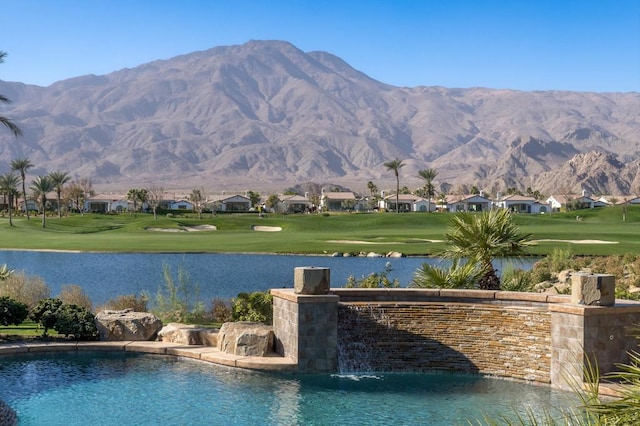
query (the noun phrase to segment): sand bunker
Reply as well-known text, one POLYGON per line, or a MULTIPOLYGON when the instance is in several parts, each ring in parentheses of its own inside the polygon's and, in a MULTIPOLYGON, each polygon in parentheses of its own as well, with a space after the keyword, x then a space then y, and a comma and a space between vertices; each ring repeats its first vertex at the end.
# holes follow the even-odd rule
POLYGON ((209 231, 213 231, 217 230, 216 226, 212 225, 198 225, 194 226, 188 226, 177 228, 155 228, 157 227, 146 228, 147 231, 160 232, 186 232, 209 231))
MULTIPOLYGON (((374 244, 383 245, 388 244, 386 245, 393 244, 406 244, 403 242, 374 242, 370 241, 348 240, 328 240, 327 242, 331 243, 350 244, 354 244, 369 245, 374 244)), ((443 242, 443 240, 433 240, 421 239, 420 241, 428 242, 433 243, 443 242)))
POLYGON ((615 241, 595 240, 571 240, 549 239, 539 239, 541 240, 536 240, 534 241, 543 242, 559 242, 563 243, 582 244, 617 244, 619 243, 615 241))
POLYGON ((185 230, 184 229, 172 228, 146 228, 147 231, 160 232, 185 232, 185 230))
POLYGON ((213 231, 217 230, 217 227, 213 225, 198 225, 194 226, 188 226, 184 227, 185 230, 189 232, 200 231, 213 231))
POLYGON ((277 232, 282 230, 282 228, 281 227, 269 226, 252 226, 252 230, 256 231, 267 232, 277 232))

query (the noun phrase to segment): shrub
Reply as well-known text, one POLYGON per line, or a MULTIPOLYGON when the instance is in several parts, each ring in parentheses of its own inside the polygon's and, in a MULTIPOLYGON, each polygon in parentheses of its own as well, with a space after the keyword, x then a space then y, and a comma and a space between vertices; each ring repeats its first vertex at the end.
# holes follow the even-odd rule
POLYGON ((401 286, 397 278, 392 281, 388 278, 388 274, 392 271, 391 264, 387 262, 383 271, 378 273, 373 273, 360 279, 357 279, 353 276, 349 276, 345 285, 348 288, 397 288, 401 286))
POLYGON ((28 316, 28 309, 25 304, 5 296, 0 297, 0 325, 6 326, 13 325, 20 325, 28 316))
POLYGON ((474 262, 462 262, 457 259, 453 259, 451 265, 448 269, 441 268, 424 263, 415 273, 410 286, 421 288, 450 288, 454 289, 469 288, 478 288, 478 282, 483 275, 483 271, 474 262))
POLYGON ((43 328, 43 332, 42 337, 47 337, 49 329, 53 328, 57 319, 57 311, 63 303, 60 299, 48 298, 40 301, 29 313, 29 317, 43 328))
POLYGON ((169 267, 166 263, 163 268, 165 287, 158 290, 156 297, 156 309, 159 316, 166 322, 199 322, 205 315, 203 302, 199 300, 199 285, 192 283, 189 274, 182 265, 178 266, 178 272, 175 280, 169 267))
POLYGON ((15 273, 3 280, 0 280, 0 296, 6 296, 25 304, 30 309, 36 306, 40 300, 50 298, 51 294, 50 289, 40 277, 36 276, 28 276, 23 273, 15 273))
POLYGON ((534 285, 533 274, 531 271, 527 271, 520 269, 516 269, 512 267, 508 267, 503 271, 502 282, 502 290, 507 291, 530 292, 534 290, 534 285))
POLYGON ((71 305, 76 305, 84 308, 88 311, 92 311, 93 306, 91 301, 89 297, 83 289, 83 288, 77 285, 66 285, 62 287, 60 293, 58 297, 63 303, 71 305))
POLYGON ((232 321, 245 321, 260 322, 271 325, 273 317, 272 296, 269 292, 257 292, 247 293, 243 292, 238 294, 237 298, 232 301, 232 321))
POLYGON ((230 303, 222 299, 217 298, 212 301, 212 322, 225 323, 233 320, 233 314, 232 307, 230 303))
POLYGON ((95 317, 90 311, 83 307, 72 304, 67 304, 63 303, 55 313, 55 321, 52 327, 57 333, 62 334, 66 337, 72 336, 75 339, 95 339, 98 334, 95 322, 95 317))
POLYGON ((16 272, 13 270, 9 269, 7 265, 5 264, 1 265, 0 266, 0 280, 4 280, 8 278, 14 274, 16 272))
POLYGON ((147 307, 148 300, 148 295, 144 294, 138 296, 131 294, 129 295, 121 295, 117 297, 106 302, 106 304, 99 310, 106 310, 104 309, 115 310, 121 310, 130 309, 135 312, 148 312, 148 305, 147 307))

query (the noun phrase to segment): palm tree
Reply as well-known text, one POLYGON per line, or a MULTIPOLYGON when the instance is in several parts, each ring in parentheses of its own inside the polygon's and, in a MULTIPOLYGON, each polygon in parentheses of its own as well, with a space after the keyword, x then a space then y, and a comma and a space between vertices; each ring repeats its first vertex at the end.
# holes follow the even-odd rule
POLYGON ((42 228, 46 227, 46 211, 47 193, 51 192, 55 187, 52 181, 49 176, 37 176, 32 182, 31 188, 34 193, 36 199, 40 200, 41 204, 40 208, 42 209, 42 228))
POLYGON ((493 259, 520 255, 525 253, 527 247, 530 243, 530 234, 521 234, 509 210, 505 209, 493 209, 479 214, 466 212, 457 214, 451 219, 450 227, 445 236, 446 240, 452 245, 444 253, 445 257, 452 259, 464 259, 478 265, 482 271, 483 275, 479 282, 479 287, 483 289, 500 290, 500 282, 492 263, 493 259))
POLYGON ((71 179, 67 172, 56 171, 50 173, 49 176, 57 195, 57 205, 58 217, 61 218, 61 194, 64 184, 68 182, 71 179))
POLYGON ((16 188, 19 182, 18 176, 12 172, 10 172, 0 176, 0 192, 7 195, 8 201, 8 206, 9 222, 10 226, 13 226, 12 219, 12 214, 13 198, 18 192, 16 188))
MULTIPOLYGON (((0 115, 0 122, 11 131, 13 132, 16 137, 22 135, 20 128, 10 121, 12 120, 0 115)), ((0 103, 10 104, 8 103, 12 102, 4 96, 0 94, 0 103)), ((0 51, 0 63, 3 63, 7 53, 3 51, 0 51)))
POLYGON ((26 172, 34 166, 27 157, 19 159, 11 160, 10 166, 12 171, 19 171, 22 182, 22 194, 25 208, 26 216, 27 220, 29 220, 29 211, 27 203, 25 182, 26 176, 26 172))
POLYGON ((430 208, 430 200, 432 195, 434 195, 434 189, 432 183, 435 178, 438 174, 436 170, 432 168, 421 170, 418 173, 419 177, 425 181, 425 185, 427 200, 427 212, 431 213, 430 208))
POLYGON ((388 170, 392 170, 394 172, 396 179, 396 213, 399 213, 399 194, 400 190, 399 181, 399 169, 405 165, 401 159, 396 158, 396 159, 386 162, 383 164, 388 170))

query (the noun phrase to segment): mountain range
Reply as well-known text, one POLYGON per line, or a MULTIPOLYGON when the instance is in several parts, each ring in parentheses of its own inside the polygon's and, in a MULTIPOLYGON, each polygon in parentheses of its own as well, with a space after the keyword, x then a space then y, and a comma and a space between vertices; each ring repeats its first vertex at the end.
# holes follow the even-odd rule
POLYGON ((395 188, 395 175, 382 164, 397 157, 406 164, 400 171, 400 184, 413 189, 425 184, 418 177, 419 169, 434 168, 438 173, 434 183, 437 190, 465 192, 472 184, 491 193, 512 187, 522 190, 528 187, 546 194, 590 192, 612 194, 640 193, 640 93, 595 93, 560 91, 523 91, 485 88, 397 87, 374 80, 328 52, 304 52, 285 41, 250 41, 242 45, 217 47, 102 75, 87 75, 56 82, 46 87, 0 80, 0 93, 13 101, 0 112, 22 128, 24 136, 16 140, 9 131, 0 132, 0 172, 6 172, 10 160, 27 156, 35 166, 29 173, 34 176, 61 169, 78 178, 91 178, 95 186, 126 191, 131 187, 157 186, 186 189, 203 188, 209 193, 238 190, 279 191, 307 182, 347 187, 365 193, 370 180, 381 189, 395 188))

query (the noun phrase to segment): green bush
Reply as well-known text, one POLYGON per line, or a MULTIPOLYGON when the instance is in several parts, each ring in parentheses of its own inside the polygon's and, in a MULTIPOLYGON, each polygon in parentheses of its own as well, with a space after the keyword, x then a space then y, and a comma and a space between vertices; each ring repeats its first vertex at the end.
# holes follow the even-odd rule
POLYGON ((159 289, 156 298, 156 305, 154 310, 161 319, 165 322, 177 322, 194 323, 201 322, 206 317, 204 304, 200 299, 200 289, 197 283, 192 283, 189 273, 185 270, 183 266, 179 264, 175 280, 168 265, 163 265, 163 272, 165 284, 164 289, 159 289))
POLYGON ((483 277, 483 272, 474 262, 464 262, 457 259, 453 259, 450 267, 446 269, 424 263, 415 271, 410 287, 427 288, 473 289, 478 287, 478 281, 483 277))
POLYGON ((6 326, 13 325, 20 325, 28 316, 28 310, 27 305, 5 296, 0 298, 0 325, 6 326))
POLYGON ((67 337, 71 336, 77 340, 82 339, 84 340, 97 338, 98 333, 95 322, 95 316, 85 308, 77 305, 63 303, 56 312, 56 319, 53 325, 53 329, 58 333, 67 337))
POLYGON ((273 298, 271 294, 267 292, 255 292, 249 293, 241 292, 232 302, 232 321, 246 321, 259 322, 271 325, 273 317, 273 311, 272 302, 273 298))
POLYGON ((42 337, 47 337, 49 329, 52 329, 66 337, 72 336, 76 339, 95 339, 97 336, 97 331, 95 323, 95 316, 89 311, 83 307, 71 304, 66 304, 62 300, 54 298, 42 299, 29 313, 29 317, 43 328, 43 332, 42 337))
POLYGON ((43 332, 42 337, 47 337, 49 329, 52 329, 57 320, 57 311, 63 303, 60 299, 48 298, 40 301, 29 313, 29 317, 43 328, 43 332))
POLYGON ((534 291, 534 285, 533 274, 531 271, 527 271, 511 267, 507 267, 503 272, 501 289, 506 291, 530 292, 534 291))

